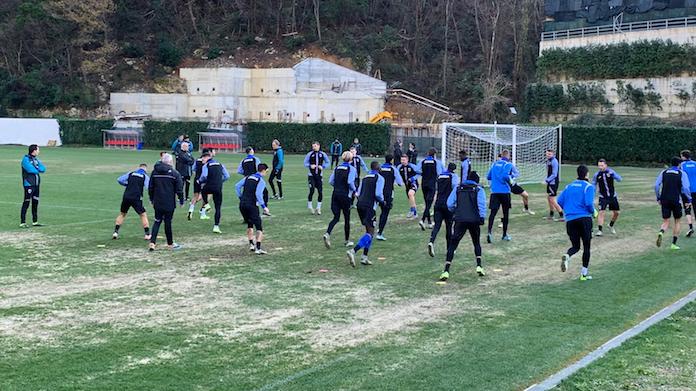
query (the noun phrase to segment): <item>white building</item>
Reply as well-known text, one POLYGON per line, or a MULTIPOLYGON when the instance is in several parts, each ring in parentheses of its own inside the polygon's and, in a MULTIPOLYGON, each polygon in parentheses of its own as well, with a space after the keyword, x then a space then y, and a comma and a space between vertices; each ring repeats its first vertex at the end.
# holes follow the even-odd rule
POLYGON ((250 122, 255 121, 282 122, 334 122, 338 123, 367 122, 371 116, 383 111, 386 94, 386 83, 380 80, 321 59, 309 58, 290 68, 267 69, 227 68, 180 68, 179 75, 186 82, 187 94, 123 93, 112 93, 110 99, 111 112, 114 116, 121 112, 150 114, 154 119, 183 119, 250 122))

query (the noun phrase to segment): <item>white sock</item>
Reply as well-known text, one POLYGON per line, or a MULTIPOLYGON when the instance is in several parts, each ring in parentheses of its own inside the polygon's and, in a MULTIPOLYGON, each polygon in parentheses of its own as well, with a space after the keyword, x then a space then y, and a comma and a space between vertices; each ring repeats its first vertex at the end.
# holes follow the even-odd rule
POLYGON ((193 212, 195 208, 195 204, 191 203, 193 204, 190 204, 189 209, 189 213, 192 213, 193 212))
POLYGON ((581 268, 581 273, 583 276, 587 276, 588 272, 588 268, 584 267, 581 268))
POLYGON ((312 201, 308 201, 308 209, 313 209, 312 201))
POLYGON ((317 209, 321 209, 322 203, 323 202, 318 202, 317 205, 317 209))

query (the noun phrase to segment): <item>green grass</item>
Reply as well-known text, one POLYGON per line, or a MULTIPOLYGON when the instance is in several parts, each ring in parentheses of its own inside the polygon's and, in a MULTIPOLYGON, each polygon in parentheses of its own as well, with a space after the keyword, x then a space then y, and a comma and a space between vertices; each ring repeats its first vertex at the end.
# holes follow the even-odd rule
MULTIPOLYGON (((594 240, 591 270, 595 281, 578 283, 579 259, 573 259, 569 273, 559 273, 559 256, 569 246, 563 225, 541 221, 545 200, 542 185, 527 185, 537 216, 521 216, 519 198, 514 201, 510 243, 497 242, 484 246, 485 278, 476 277, 470 244, 463 240, 446 287, 434 284, 443 264, 444 232, 438 237, 436 259, 426 256, 427 237, 414 222, 406 219, 407 206, 403 190, 396 189, 396 205, 385 234, 389 241, 376 243, 370 253, 375 266, 350 269, 342 248, 324 249, 320 239, 330 218, 328 189, 323 216, 311 216, 306 208, 307 186, 301 156, 289 156, 284 176, 285 201, 271 201, 272 218, 264 220, 268 257, 249 255, 231 182, 226 185, 221 236, 211 234, 212 222, 186 221, 184 209, 177 211, 174 223, 175 240, 185 247, 180 251, 147 253, 138 219, 130 213, 116 242, 109 239, 123 190, 114 179, 142 161, 153 163, 158 153, 91 149, 43 148, 41 157, 49 170, 43 177, 40 220, 48 226, 26 230, 17 229, 21 192, 19 161, 25 148, 2 147, 0 201, 0 376, 0 390, 145 389, 202 389, 206 390, 257 389, 522 389, 548 376, 694 288, 696 241, 681 239, 681 253, 654 247, 654 235, 660 221, 651 188, 657 170, 617 167, 625 179, 619 186, 624 213, 617 227, 619 234, 594 240)), ((241 156, 221 155, 220 159, 233 172, 241 156)), ((361 232, 354 212, 352 238, 357 239, 361 232)), ((342 224, 334 231, 333 242, 342 242, 342 224)))
POLYGON ((693 389, 696 381, 696 303, 691 303, 673 315, 667 318, 608 354, 588 367, 580 371, 559 385, 559 390, 592 390, 603 389, 636 390, 673 389, 685 390, 693 389))

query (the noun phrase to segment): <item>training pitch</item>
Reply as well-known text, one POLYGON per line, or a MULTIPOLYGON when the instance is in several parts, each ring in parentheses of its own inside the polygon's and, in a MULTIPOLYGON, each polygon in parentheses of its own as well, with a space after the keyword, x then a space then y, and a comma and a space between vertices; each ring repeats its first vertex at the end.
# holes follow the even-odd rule
MULTIPOLYGON (((249 253, 234 188, 240 155, 217 155, 233 176, 226 186, 220 236, 212 233, 212 221, 186 220, 186 208, 176 211, 173 235, 183 250, 148 253, 137 216, 131 210, 121 230, 121 240, 110 238, 123 190, 115 178, 145 162, 152 166, 159 156, 157 151, 133 152, 95 149, 43 148, 40 157, 48 169, 42 177, 40 220, 46 227, 18 229, 21 198, 20 160, 27 148, 2 146, 0 164, 0 372, 0 390, 146 389, 263 390, 388 389, 392 390, 455 389, 495 390, 524 389, 566 366, 633 325, 696 288, 696 239, 680 238, 681 252, 655 248, 654 238, 661 222, 652 186, 658 169, 614 167, 625 179, 617 185, 623 211, 616 234, 593 239, 591 271, 594 281, 579 283, 580 255, 572 259, 568 273, 559 272, 560 257, 569 245, 563 223, 541 221, 546 209, 543 185, 526 185, 536 216, 522 215, 520 198, 514 195, 509 244, 501 241, 497 227, 493 245, 482 244, 487 277, 477 277, 470 241, 465 237, 457 253, 448 285, 435 284, 444 263, 444 231, 438 236, 435 259, 427 256, 428 231, 422 232, 415 221, 406 219, 407 205, 403 188, 395 189, 395 206, 384 234, 388 241, 375 243, 369 253, 374 266, 351 268, 346 261, 341 222, 332 233, 334 249, 325 250, 321 238, 331 217, 327 172, 322 216, 311 216, 306 206, 307 180, 301 156, 288 156, 283 177, 285 200, 269 202, 272 217, 264 219, 266 257, 249 253)), ((573 179, 574 167, 563 166, 563 183, 573 179)), ((354 210, 352 240, 362 233, 354 210)), ((149 217, 153 220, 152 206, 146 201, 149 217)), ((270 162, 270 155, 260 154, 262 161, 270 162)), ((423 194, 417 193, 420 214, 423 194)), ((651 363, 659 370, 661 361, 651 363)))

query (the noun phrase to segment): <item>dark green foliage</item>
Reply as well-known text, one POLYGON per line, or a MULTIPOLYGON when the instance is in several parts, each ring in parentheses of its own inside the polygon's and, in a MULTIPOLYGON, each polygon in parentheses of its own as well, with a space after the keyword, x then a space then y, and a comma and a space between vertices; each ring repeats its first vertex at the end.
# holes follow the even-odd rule
POLYGON ((158 62, 163 65, 171 67, 176 67, 181 61, 184 54, 182 50, 169 40, 162 39, 159 44, 157 54, 158 62))
POLYGON ((692 45, 674 43, 670 41, 642 41, 638 42, 579 47, 564 49, 558 48, 545 50, 537 61, 537 70, 540 77, 548 79, 554 79, 561 76, 579 80, 596 79, 639 78, 679 75, 683 73, 692 73, 696 68, 696 48, 692 45))
POLYGON ((143 48, 139 45, 134 43, 128 43, 123 47, 122 52, 123 56, 127 58, 139 58, 143 56, 144 56, 145 52, 143 48))
POLYGON ((59 120, 61 140, 64 145, 78 145, 99 146, 103 146, 103 139, 102 130, 110 129, 113 124, 113 120, 59 120))
POLYGON ((633 87, 631 83, 625 83, 619 80, 615 82, 617 86, 616 90, 619 97, 619 101, 628 105, 630 109, 639 114, 643 113, 646 107, 651 111, 657 110, 661 110, 662 97, 659 93, 655 92, 654 86, 649 80, 645 88, 633 87))
POLYGON ((197 145, 198 141, 198 132, 205 132, 208 126, 208 122, 178 122, 156 121, 145 121, 143 135, 145 147, 150 148, 169 148, 175 138, 182 134, 189 135, 192 141, 197 145))
POLYGON ((613 106, 606 97, 606 91, 603 85, 599 83, 581 83, 571 83, 567 85, 567 92, 561 84, 530 84, 527 88, 522 113, 523 121, 528 121, 534 115, 542 113, 560 113, 593 111, 599 108, 608 109, 613 106))
POLYGON ((681 150, 685 149, 696 150, 696 129, 692 128, 665 127, 657 126, 631 127, 597 126, 582 126, 572 125, 563 127, 563 160, 591 164, 595 163, 599 158, 605 158, 614 165, 625 165, 629 164, 650 165, 667 163, 671 157, 678 155, 681 150))
POLYGON ((532 84, 527 87, 525 98, 525 111, 530 114, 542 112, 568 112, 568 100, 565 95, 563 86, 559 84, 552 85, 542 84, 532 84))
POLYGON ((313 141, 319 141, 326 152, 330 143, 337 137, 343 144, 345 149, 352 143, 354 138, 358 138, 362 146, 362 155, 378 155, 383 154, 388 150, 389 144, 390 129, 389 125, 360 123, 348 124, 307 124, 285 123, 249 123, 247 137, 248 144, 260 150, 270 150, 272 139, 279 139, 286 152, 299 153, 305 153, 310 150, 313 141))

